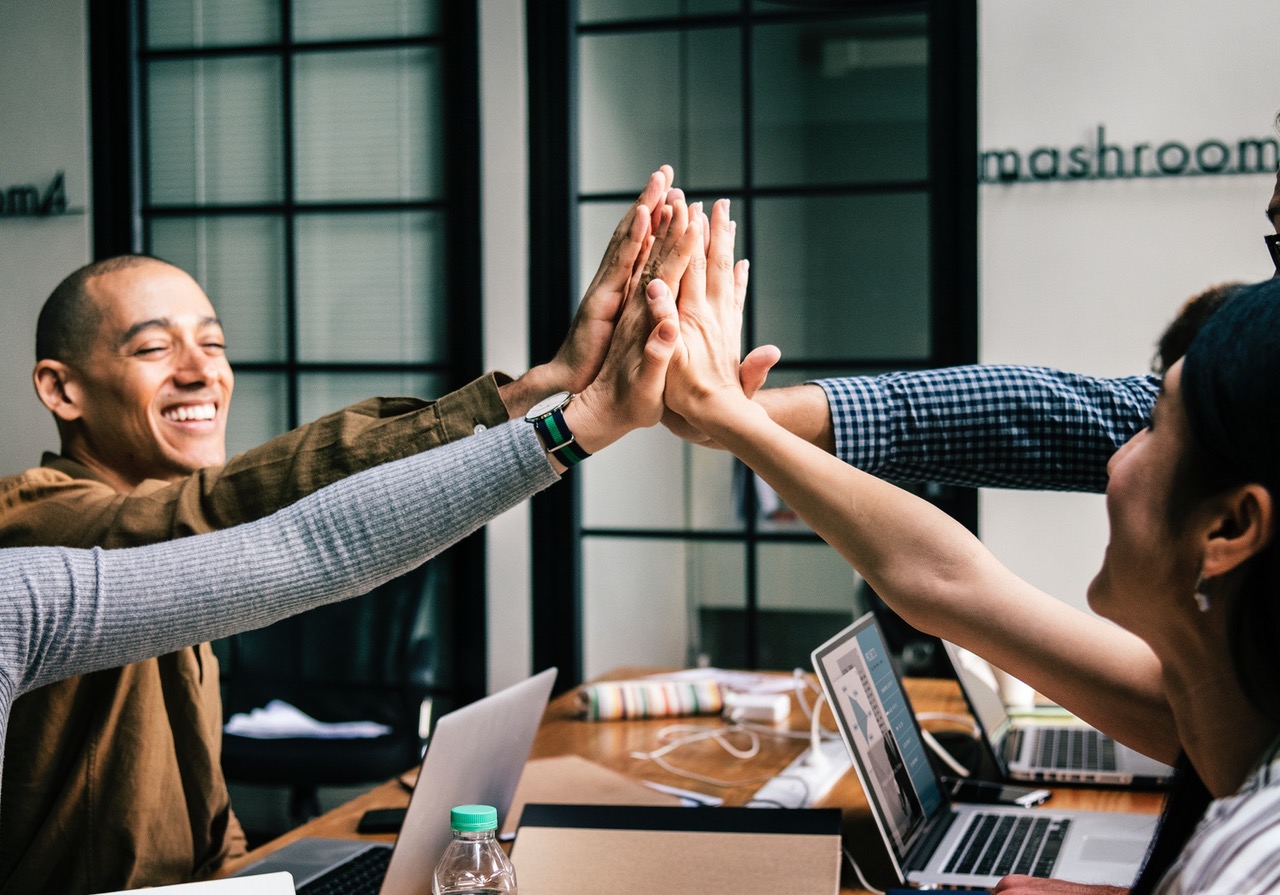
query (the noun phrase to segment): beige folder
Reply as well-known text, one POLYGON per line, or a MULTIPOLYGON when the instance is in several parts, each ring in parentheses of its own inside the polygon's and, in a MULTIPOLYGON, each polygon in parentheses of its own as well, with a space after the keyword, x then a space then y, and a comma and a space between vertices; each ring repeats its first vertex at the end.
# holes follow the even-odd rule
POLYGON ((835 895, 839 890, 841 847, 839 810, 831 809, 676 808, 537 805, 527 806, 511 855, 521 895, 652 895, 705 895, 710 892, 732 895, 777 895, 784 892, 835 895))

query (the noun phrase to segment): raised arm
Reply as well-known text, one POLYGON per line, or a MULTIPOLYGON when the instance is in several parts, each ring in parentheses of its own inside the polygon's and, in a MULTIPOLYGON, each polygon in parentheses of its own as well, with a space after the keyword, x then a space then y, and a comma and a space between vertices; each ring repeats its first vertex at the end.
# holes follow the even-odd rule
POLYGON ((681 339, 667 377, 667 405, 755 470, 911 624, 959 643, 1023 679, 1103 729, 1155 757, 1172 761, 1179 747, 1153 655, 1140 639, 1040 592, 1008 571, 962 526, 926 502, 853 467, 785 429, 742 392, 737 369, 742 297, 745 292, 745 267, 732 265, 732 226, 725 206, 718 203, 711 223, 712 241, 707 265, 690 264, 680 292, 681 339), (705 285, 697 281, 701 270, 707 271, 705 285))
MULTIPOLYGON (((953 485, 1100 492, 1106 489, 1106 464, 1115 451, 1146 425, 1160 383, 1154 375, 1100 379, 1043 367, 1003 365, 977 365, 823 380, 801 388, 820 389, 827 401, 833 453, 844 461, 883 478, 901 482, 930 482, 953 485)), ((784 413, 790 408, 782 406, 770 414, 784 413)))
MULTIPOLYGON (((266 518, 247 525, 163 544, 117 551, 52 549, 0 552, 0 640, 0 676, 10 697, 62 677, 125 664, 270 622, 318 604, 360 594, 426 560, 555 480, 560 465, 529 422, 509 422, 458 442, 345 478, 266 518)), ((635 428, 654 425, 662 414, 665 373, 679 331, 674 300, 668 287, 646 289, 650 280, 676 283, 703 238, 700 221, 691 227, 686 220, 668 229, 654 244, 645 269, 628 274, 609 348, 593 378, 562 415, 586 452, 599 451, 635 428)))
MULTIPOLYGON (((961 486, 1096 492, 1106 490, 1106 464, 1114 452, 1145 425, 1158 390, 1158 379, 1150 375, 1111 378, 1086 376, 1044 367, 1005 365, 973 365, 870 376, 831 378, 796 386, 758 391, 754 398, 783 427, 850 464, 895 482, 924 482, 961 486)), ((681 438, 710 445, 709 438, 672 413, 665 422, 681 438)), ((749 383, 746 363, 740 379, 749 383)))
POLYGON ((0 605, 4 633, 4 669, 13 681, 14 695, 63 677, 121 665, 266 624, 310 607, 359 594, 420 564, 557 479, 532 426, 513 421, 464 441, 353 475, 257 522, 215 533, 127 550, 39 548, 0 551, 0 586, 7 592, 0 605))

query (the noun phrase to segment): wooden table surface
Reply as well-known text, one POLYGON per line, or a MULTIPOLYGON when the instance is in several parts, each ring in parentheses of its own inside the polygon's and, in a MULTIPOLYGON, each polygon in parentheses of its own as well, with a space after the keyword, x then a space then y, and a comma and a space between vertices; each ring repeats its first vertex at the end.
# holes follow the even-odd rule
MULTIPOLYGON (((718 717, 672 718, 590 723, 578 715, 575 690, 566 692, 551 701, 539 729, 530 758, 578 755, 629 776, 721 797, 726 805, 741 805, 748 801, 762 782, 784 769, 807 745, 807 740, 760 736, 759 754, 747 761, 735 761, 711 740, 687 744, 666 758, 680 768, 737 784, 722 788, 674 774, 649 761, 632 757, 633 752, 648 752, 659 746, 658 731, 674 722, 711 727, 723 724, 718 717)), ((362 813, 373 808, 407 806, 413 771, 377 787, 250 853, 226 868, 227 874, 296 839, 309 835, 394 841, 394 835, 362 836, 355 831, 362 813)), ((842 808, 845 844, 874 885, 888 884, 886 855, 855 773, 851 769, 817 805, 842 808)), ((1164 798, 1158 791, 1061 787, 1055 789, 1051 807, 1159 813, 1164 798)), ((906 687, 916 712, 969 714, 954 680, 907 679, 906 687)), ((864 893, 846 862, 842 878, 841 894, 864 893)), ((791 729, 808 731, 808 721, 794 698, 791 729)), ((619 669, 606 677, 618 679, 652 673, 653 669, 619 669)), ((922 726, 937 731, 957 729, 954 724, 927 722, 922 726)), ((826 725, 835 729, 830 714, 823 715, 826 725)))

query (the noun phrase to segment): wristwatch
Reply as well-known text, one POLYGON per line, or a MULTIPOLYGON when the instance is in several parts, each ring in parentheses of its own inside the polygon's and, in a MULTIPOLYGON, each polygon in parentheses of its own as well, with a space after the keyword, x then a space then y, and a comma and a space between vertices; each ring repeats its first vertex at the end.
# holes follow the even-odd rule
POLYGON ((525 415, 526 421, 532 423, 548 451, 554 455, 567 466, 572 466, 591 456, 576 443, 575 437, 567 425, 562 412, 575 396, 571 392, 563 391, 550 396, 531 407, 525 415))

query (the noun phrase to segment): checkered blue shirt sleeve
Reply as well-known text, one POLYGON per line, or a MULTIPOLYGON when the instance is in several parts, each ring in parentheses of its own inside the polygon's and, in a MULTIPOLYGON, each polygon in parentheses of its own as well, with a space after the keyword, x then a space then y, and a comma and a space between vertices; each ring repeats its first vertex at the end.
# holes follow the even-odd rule
POLYGON ((1106 463, 1113 453, 1146 424, 1160 384, 1156 377, 1094 378, 1037 366, 979 365, 815 381, 827 394, 834 428, 836 455, 852 465, 892 481, 1030 489, 1101 492, 1107 487, 1106 463))

